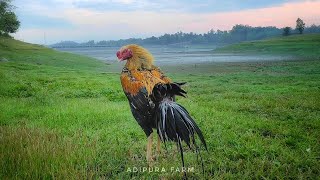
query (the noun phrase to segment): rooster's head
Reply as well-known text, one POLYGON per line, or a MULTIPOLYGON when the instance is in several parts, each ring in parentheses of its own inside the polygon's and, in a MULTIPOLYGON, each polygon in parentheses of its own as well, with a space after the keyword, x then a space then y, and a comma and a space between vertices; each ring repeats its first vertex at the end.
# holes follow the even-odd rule
POLYGON ((153 59, 154 59, 151 53, 146 49, 138 45, 134 44, 130 44, 122 47, 120 49, 116 54, 119 61, 123 61, 125 60, 127 61, 125 66, 130 70, 137 69, 151 69, 153 64, 153 59))

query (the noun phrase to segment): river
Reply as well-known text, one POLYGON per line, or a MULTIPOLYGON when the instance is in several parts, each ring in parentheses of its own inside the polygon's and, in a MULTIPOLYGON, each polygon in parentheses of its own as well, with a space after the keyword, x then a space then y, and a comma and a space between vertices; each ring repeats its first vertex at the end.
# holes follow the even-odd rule
MULTIPOLYGON (((183 47, 157 46, 145 46, 154 56, 157 64, 161 64, 182 63, 180 64, 215 62, 241 62, 264 61, 271 61, 288 60, 293 58, 290 56, 264 55, 248 55, 226 54, 217 54, 212 51, 215 47, 211 46, 205 46, 183 47)), ((119 47, 78 47, 76 48, 56 48, 56 50, 74 53, 84 55, 105 61, 116 61, 116 53, 119 47)))

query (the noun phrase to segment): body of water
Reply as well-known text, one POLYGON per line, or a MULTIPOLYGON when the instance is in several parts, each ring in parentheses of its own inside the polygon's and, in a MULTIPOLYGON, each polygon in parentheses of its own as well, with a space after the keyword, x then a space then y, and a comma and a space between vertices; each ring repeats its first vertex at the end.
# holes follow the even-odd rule
MULTIPOLYGON (((217 54, 212 52, 215 47, 211 46, 193 47, 181 47, 159 46, 146 46, 147 49, 154 55, 156 63, 159 64, 181 63, 184 64, 194 63, 217 62, 238 62, 261 61, 274 61, 294 59, 290 56, 262 55, 247 55, 225 54, 217 54)), ((56 48, 56 50, 74 53, 84 55, 95 58, 100 60, 113 62, 117 61, 116 54, 120 47, 78 47, 76 48, 56 48)))

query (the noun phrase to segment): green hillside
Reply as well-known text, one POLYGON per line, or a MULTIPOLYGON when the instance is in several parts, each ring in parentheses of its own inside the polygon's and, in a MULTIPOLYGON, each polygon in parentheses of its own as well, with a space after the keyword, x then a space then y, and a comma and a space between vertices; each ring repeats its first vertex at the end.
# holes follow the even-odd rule
POLYGON ((245 54, 250 53, 258 54, 256 53, 265 54, 275 54, 292 55, 318 57, 320 56, 320 34, 307 34, 305 35, 293 35, 284 37, 280 37, 263 40, 257 41, 253 41, 240 43, 227 46, 214 50, 215 53, 241 53, 245 54))
POLYGON ((99 67, 104 66, 104 63, 95 59, 63 52, 58 52, 52 49, 47 48, 40 45, 26 43, 9 38, 0 37, 0 58, 5 59, 10 62, 14 62, 20 64, 26 64, 26 66, 31 65, 36 65, 39 67, 50 67, 61 68, 74 69, 91 70, 99 67))
MULTIPOLYGON (((133 168, 148 168, 145 157, 147 137, 133 118, 126 98, 122 91, 119 78, 119 72, 114 70, 113 66, 91 58, 62 52, 10 39, 0 37, 0 179, 181 179, 184 174, 175 170, 181 166, 180 156, 174 144, 167 144, 167 151, 162 144, 162 152, 153 163, 153 167, 165 168, 165 172, 132 172, 133 168)), ((202 130, 207 141, 208 152, 203 151, 202 156, 205 172, 203 173, 195 155, 186 148, 185 158, 186 166, 195 170, 186 174, 191 179, 317 179, 320 175, 320 146, 319 142, 320 136, 320 64, 318 59, 299 61, 236 63, 213 63, 182 65, 173 65, 164 68, 173 80, 179 82, 188 82, 184 88, 188 93, 188 98, 177 98, 178 103, 182 104, 190 113, 202 130)))

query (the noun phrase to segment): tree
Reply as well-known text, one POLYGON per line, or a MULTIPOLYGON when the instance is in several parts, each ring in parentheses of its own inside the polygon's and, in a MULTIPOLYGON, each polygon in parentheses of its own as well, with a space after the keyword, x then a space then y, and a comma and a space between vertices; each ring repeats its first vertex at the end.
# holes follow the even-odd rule
POLYGON ((290 35, 291 28, 289 27, 285 27, 283 30, 283 35, 286 36, 290 35))
POLYGON ((9 33, 15 33, 18 29, 20 27, 20 23, 17 18, 16 14, 12 11, 14 8, 15 7, 11 5, 11 0, 0 0, 0 36, 9 36, 9 33))
POLYGON ((302 19, 298 18, 296 21, 296 30, 298 30, 300 34, 302 34, 305 28, 305 24, 302 19))
POLYGON ((233 27, 230 32, 234 41, 237 42, 245 41, 247 40, 248 32, 248 31, 251 27, 247 25, 238 24, 234 26, 233 27))
POLYGON ((306 33, 320 33, 320 25, 318 26, 314 24, 313 23, 310 27, 306 27, 304 31, 306 33))

